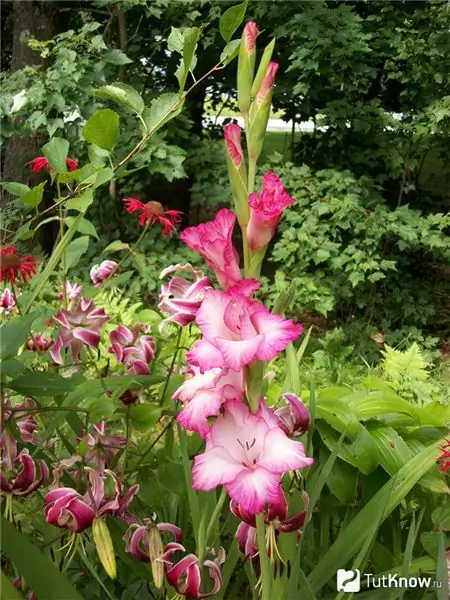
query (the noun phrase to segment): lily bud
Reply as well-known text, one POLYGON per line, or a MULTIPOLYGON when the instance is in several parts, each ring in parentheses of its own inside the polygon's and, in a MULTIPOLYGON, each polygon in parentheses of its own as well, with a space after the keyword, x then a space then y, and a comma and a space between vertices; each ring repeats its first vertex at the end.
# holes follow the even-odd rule
POLYGON ((289 392, 282 395, 283 399, 287 402, 286 406, 278 408, 274 412, 279 421, 280 425, 289 437, 296 437, 302 435, 307 432, 311 425, 311 417, 308 410, 299 397, 292 393, 289 392))
POLYGON ((251 102, 251 91, 252 87, 255 63, 256 47, 256 41, 259 31, 255 22, 251 21, 245 25, 242 37, 238 61, 237 84, 238 105, 242 114, 247 114, 250 108, 251 102))
POLYGON ((279 66, 277 62, 271 61, 268 66, 252 106, 250 113, 250 121, 248 147, 249 158, 256 161, 262 151, 264 138, 270 114, 272 97, 275 78, 279 66))
POLYGON ((156 524, 150 523, 148 526, 148 543, 150 564, 154 583, 156 588, 159 589, 163 586, 164 580, 164 564, 159 560, 164 551, 164 548, 160 532, 156 524))
POLYGON ((224 127, 224 136, 227 153, 228 172, 233 196, 236 215, 241 226, 245 226, 248 222, 249 216, 249 211, 247 201, 247 179, 244 156, 241 144, 241 138, 242 130, 238 124, 229 124, 224 127))
POLYGON ((116 560, 112 541, 109 530, 104 520, 105 519, 94 519, 92 526, 93 537, 97 552, 101 562, 106 572, 111 579, 115 579, 117 574, 116 560))

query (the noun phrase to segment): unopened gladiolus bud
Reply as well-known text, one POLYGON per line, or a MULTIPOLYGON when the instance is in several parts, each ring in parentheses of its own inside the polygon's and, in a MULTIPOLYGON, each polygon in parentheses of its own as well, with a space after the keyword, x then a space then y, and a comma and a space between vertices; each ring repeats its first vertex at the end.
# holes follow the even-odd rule
POLYGON ((239 109, 243 115, 248 114, 251 103, 251 92, 254 72, 256 51, 256 41, 259 31, 255 22, 251 21, 245 25, 242 37, 238 61, 237 82, 237 87, 238 103, 239 109))
POLYGON ((257 96, 271 59, 273 52, 275 44, 275 37, 266 47, 261 58, 256 75, 253 82, 251 93, 253 99, 257 96))
POLYGON ((116 562, 113 544, 108 527, 103 519, 94 519, 92 525, 92 529, 94 541, 99 558, 106 572, 111 579, 115 579, 117 574, 116 562))
POLYGON ((250 121, 248 143, 248 147, 249 159, 256 161, 262 151, 264 138, 270 114, 275 77, 279 66, 277 62, 271 61, 268 66, 251 109, 249 117, 250 121))
POLYGON ((230 124, 224 126, 224 136, 227 154, 228 173, 234 201, 235 211, 239 222, 242 228, 248 223, 249 211, 247 201, 247 177, 244 158, 241 143, 241 137, 242 131, 239 125, 235 124, 230 124))

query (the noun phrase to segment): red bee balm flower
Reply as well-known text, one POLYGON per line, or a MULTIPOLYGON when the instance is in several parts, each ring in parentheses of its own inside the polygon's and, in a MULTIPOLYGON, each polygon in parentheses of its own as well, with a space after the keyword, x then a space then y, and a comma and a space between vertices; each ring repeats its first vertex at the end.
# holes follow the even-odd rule
MULTIPOLYGON (((38 173, 43 170, 49 168, 53 170, 50 166, 47 158, 43 156, 40 156, 28 162, 30 166, 33 173, 38 173)), ((78 161, 71 158, 66 158, 66 164, 69 171, 75 171, 78 167, 78 161)))
POLYGON ((18 276, 22 279, 23 283, 27 283, 30 278, 36 273, 37 264, 33 256, 24 256, 22 257, 17 255, 17 250, 15 245, 11 245, 0 250, 0 282, 9 281, 14 284, 18 276))
POLYGON ((444 438, 445 443, 444 445, 440 447, 442 454, 438 457, 438 461, 442 461, 442 463, 439 470, 441 472, 448 472, 446 471, 450 469, 450 439, 444 438))
POLYGON ((181 211, 173 210, 164 210, 163 206, 158 201, 150 201, 145 204, 139 200, 131 197, 129 197, 124 199, 125 210, 130 214, 135 212, 139 212, 139 225, 144 226, 158 222, 163 225, 163 235, 164 237, 172 233, 175 229, 174 224, 180 222, 182 213, 181 211))

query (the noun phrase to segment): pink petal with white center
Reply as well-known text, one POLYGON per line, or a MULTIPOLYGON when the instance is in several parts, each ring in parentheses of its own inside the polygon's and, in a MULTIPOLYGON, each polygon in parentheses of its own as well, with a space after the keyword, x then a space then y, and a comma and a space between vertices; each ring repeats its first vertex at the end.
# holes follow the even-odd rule
POLYGON ((236 293, 241 294, 247 297, 251 296, 260 288, 261 284, 260 280, 254 279, 243 279, 237 283, 231 288, 227 291, 230 293, 236 293))
POLYGON ((286 320, 279 316, 271 313, 263 307, 252 314, 252 320, 256 328, 264 339, 258 350, 258 358, 261 360, 271 360, 276 357, 278 353, 286 349, 288 345, 302 334, 304 328, 299 324, 295 324, 290 320, 286 320))
POLYGON ((275 473, 282 473, 293 470, 300 469, 312 465, 314 461, 311 457, 306 457, 303 444, 292 440, 287 437, 283 430, 275 428, 269 431, 265 438, 263 454, 258 462, 259 465, 275 473))
POLYGON ((220 485, 233 481, 245 467, 235 462, 225 448, 219 447, 213 447, 205 451, 203 455, 197 455, 194 459, 194 464, 192 473, 193 479, 193 488, 198 490, 209 491, 220 485))
POLYGON ((223 370, 219 368, 215 368, 201 373, 198 367, 193 367, 194 375, 185 381, 176 391, 172 397, 173 400, 180 400, 184 402, 191 400, 195 393, 202 389, 212 389, 223 372, 223 370))
POLYGON ((199 367, 201 372, 215 368, 225 366, 223 357, 219 349, 205 339, 199 339, 187 354, 187 360, 192 364, 199 367))
POLYGON ((259 467, 255 469, 244 468, 234 480, 224 485, 231 499, 238 503, 246 511, 253 514, 258 514, 263 512, 265 505, 274 502, 278 502, 280 496, 283 492, 280 483, 280 475, 259 467))
POLYGON ((186 429, 198 432, 202 437, 206 436, 210 429, 208 417, 217 415, 220 409, 222 402, 222 396, 220 392, 215 392, 206 390, 203 392, 197 393, 185 406, 183 410, 177 415, 177 421, 186 429))
POLYGON ((259 335, 251 339, 236 341, 217 339, 217 345, 222 355, 224 365, 236 371, 240 370, 245 366, 251 364, 259 354, 259 349, 262 341, 259 335))
POLYGON ((196 322, 200 330, 205 338, 215 345, 216 338, 233 339, 233 336, 224 321, 223 316, 230 302, 230 296, 220 291, 212 290, 207 292, 203 301, 198 311, 196 318, 196 322))

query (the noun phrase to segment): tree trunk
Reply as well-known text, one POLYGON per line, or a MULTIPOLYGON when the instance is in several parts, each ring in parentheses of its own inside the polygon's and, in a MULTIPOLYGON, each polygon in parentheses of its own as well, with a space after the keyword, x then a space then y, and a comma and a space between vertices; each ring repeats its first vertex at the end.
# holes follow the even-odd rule
MULTIPOLYGON (((13 4, 13 35, 10 71, 15 72, 26 66, 43 65, 43 60, 37 52, 31 50, 26 42, 28 37, 34 37, 41 41, 51 39, 58 33, 59 17, 59 10, 56 2, 49 2, 33 0, 26 1, 16 0, 13 4)), ((33 185, 33 177, 25 163, 36 155, 43 141, 38 135, 15 135, 9 140, 3 157, 1 179, 5 181, 17 181, 33 185)), ((1 192, 0 203, 3 204, 11 199, 11 195, 1 192)))

